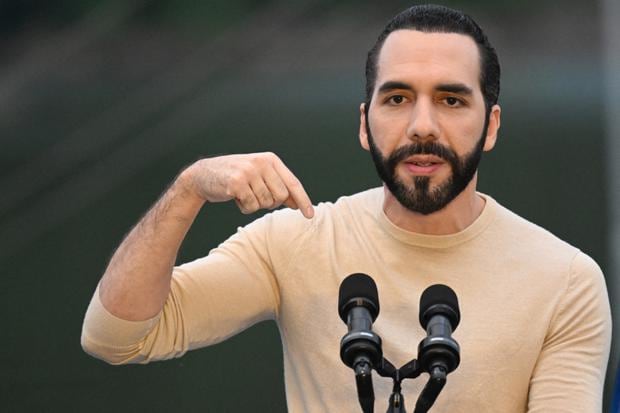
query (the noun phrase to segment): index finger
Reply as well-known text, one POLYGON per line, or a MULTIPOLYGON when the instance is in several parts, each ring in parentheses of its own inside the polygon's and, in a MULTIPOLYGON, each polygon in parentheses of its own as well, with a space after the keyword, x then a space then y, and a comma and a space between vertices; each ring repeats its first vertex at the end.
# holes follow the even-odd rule
POLYGON ((311 201, 303 186, 299 180, 279 158, 273 164, 274 168, 283 181, 289 192, 289 195, 299 208, 304 217, 311 219, 314 215, 314 209, 311 201))

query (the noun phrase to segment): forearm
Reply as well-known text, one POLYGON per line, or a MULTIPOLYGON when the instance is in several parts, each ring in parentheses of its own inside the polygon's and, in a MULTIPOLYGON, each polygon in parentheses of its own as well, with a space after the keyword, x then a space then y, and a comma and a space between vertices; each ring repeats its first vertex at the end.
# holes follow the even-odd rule
POLYGON ((262 208, 275 208, 283 203, 294 208, 300 208, 305 217, 311 218, 313 214, 312 204, 301 183, 274 153, 262 153, 260 154, 234 155, 199 160, 183 171, 158 202, 132 230, 114 254, 99 286, 100 298, 105 310, 122 319, 136 321, 149 319, 159 313, 169 293, 172 270, 180 245, 204 202, 224 202, 234 199, 243 213, 251 213, 262 208))
POLYGON ((183 172, 157 202, 130 232, 114 254, 101 280, 99 290, 101 302, 110 313, 125 320, 145 320, 151 318, 159 313, 169 293, 172 270, 180 246, 200 209, 205 201, 190 190, 188 182, 187 172, 183 172))

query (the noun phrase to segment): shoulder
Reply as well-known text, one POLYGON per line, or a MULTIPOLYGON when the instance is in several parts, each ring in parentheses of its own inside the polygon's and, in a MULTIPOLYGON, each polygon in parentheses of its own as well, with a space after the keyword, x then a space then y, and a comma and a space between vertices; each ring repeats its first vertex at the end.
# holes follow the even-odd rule
POLYGON ((303 230, 316 229, 326 225, 334 224, 340 221, 350 219, 371 218, 375 216, 381 205, 383 198, 382 188, 375 188, 349 195, 339 197, 336 201, 332 202, 328 201, 318 203, 315 207, 315 216, 311 219, 306 219, 299 211, 288 208, 281 209, 265 215, 262 219, 270 222, 274 225, 280 228, 302 228, 303 230))
POLYGON ((496 253, 504 255, 507 261, 524 268, 552 283, 557 288, 565 291, 581 285, 582 288, 591 288, 601 291, 605 291, 604 280, 601 269, 593 259, 577 247, 563 240, 548 230, 524 218, 488 197, 494 209, 494 219, 486 234, 496 253))
POLYGON ((502 205, 491 197, 484 195, 494 210, 494 214, 495 218, 490 228, 490 234, 498 239, 498 242, 503 243, 513 251, 520 251, 531 256, 532 259, 539 258, 542 260, 555 260, 560 258, 567 266, 579 252, 578 248, 563 240, 550 231, 535 223, 521 216, 502 205))
POLYGON ((495 219, 489 229, 496 254, 504 254, 505 262, 518 272, 531 274, 530 285, 537 285, 544 293, 545 300, 549 303, 554 303, 553 330, 566 326, 562 323, 570 323, 576 320, 585 320, 586 315, 603 330, 609 325, 609 304, 605 279, 600 267, 591 257, 578 248, 563 240, 546 229, 524 218, 504 207, 489 197, 490 201, 495 209, 495 219))
POLYGON ((581 251, 578 251, 571 262, 569 272, 569 282, 566 290, 573 290, 577 292, 577 296, 590 302, 595 298, 601 302, 608 302, 606 283, 603 272, 597 263, 589 256, 581 251))
POLYGON ((273 240, 286 243, 295 242, 302 238, 306 238, 311 235, 327 231, 335 226, 350 225, 369 219, 374 219, 381 204, 383 197, 382 188, 374 188, 362 192, 340 197, 334 202, 321 202, 315 205, 315 216, 310 219, 305 218, 300 211, 289 208, 280 209, 266 214, 242 228, 238 228, 239 232, 261 233, 273 240))
POLYGON ((324 202, 317 205, 317 223, 321 223, 322 221, 337 218, 371 216, 376 216, 377 212, 381 207, 383 199, 383 191, 381 187, 370 189, 350 195, 340 197, 334 202, 324 202))

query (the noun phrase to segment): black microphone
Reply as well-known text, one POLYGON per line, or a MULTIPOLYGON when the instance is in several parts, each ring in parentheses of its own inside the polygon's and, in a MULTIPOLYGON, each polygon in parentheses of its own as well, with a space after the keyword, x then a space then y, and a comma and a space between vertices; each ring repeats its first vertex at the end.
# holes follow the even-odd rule
POLYGON ((432 405, 445 384, 447 374, 455 370, 460 362, 460 347, 451 335, 458 325, 460 320, 460 314, 457 296, 451 288, 440 284, 429 286, 423 293, 420 300, 420 307, 419 320, 422 326, 427 332, 427 337, 422 340, 418 347, 418 360, 422 369, 429 373, 430 377, 418 400, 414 413, 426 412, 432 405))
POLYGON ((350 275, 340 284, 338 310, 340 317, 348 326, 348 332, 342 339, 340 345, 340 356, 345 365, 352 368, 355 372, 359 400, 364 412, 372 412, 374 408, 374 395, 371 372, 373 367, 379 366, 383 358, 380 337, 372 331, 372 325, 379 313, 379 302, 376 284, 370 276, 358 273, 350 275))

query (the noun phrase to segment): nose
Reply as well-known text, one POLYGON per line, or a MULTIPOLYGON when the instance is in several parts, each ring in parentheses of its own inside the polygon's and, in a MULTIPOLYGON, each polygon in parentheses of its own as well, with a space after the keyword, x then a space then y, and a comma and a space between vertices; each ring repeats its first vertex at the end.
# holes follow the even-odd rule
POLYGON ((435 140, 439 138, 439 128, 433 103, 430 99, 419 97, 413 107, 407 130, 407 137, 413 141, 424 141, 435 140))

